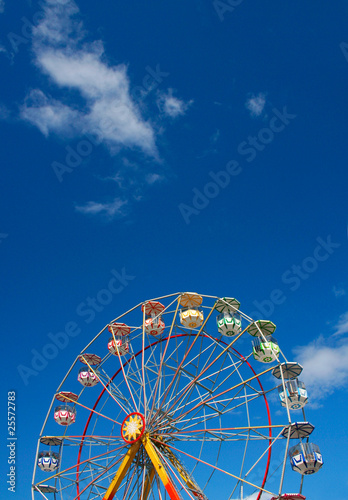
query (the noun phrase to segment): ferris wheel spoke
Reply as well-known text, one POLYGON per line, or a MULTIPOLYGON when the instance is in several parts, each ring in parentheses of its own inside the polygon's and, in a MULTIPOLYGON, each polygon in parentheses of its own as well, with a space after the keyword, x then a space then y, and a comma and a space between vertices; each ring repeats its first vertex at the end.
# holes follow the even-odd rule
POLYGON ((70 400, 75 405, 81 406, 81 407, 86 409, 92 413, 100 416, 119 425, 121 425, 121 423, 99 412, 84 405, 83 405, 77 401, 74 400, 66 396, 66 399, 70 400))
POLYGON ((198 331, 194 336, 193 340, 184 355, 183 358, 178 365, 176 370, 171 381, 170 382, 163 396, 161 406, 162 407, 165 402, 165 401, 172 386, 175 381, 178 374, 189 354, 193 348, 196 342, 205 326, 211 315, 214 309, 214 305, 208 314, 206 318, 203 322, 198 331))
POLYGON ((252 466, 246 473, 244 476, 244 479, 248 476, 267 453, 271 450, 273 446, 277 441, 277 440, 281 438, 282 434, 283 431, 285 427, 283 427, 283 428, 279 433, 278 435, 273 438, 272 439, 268 446, 259 457, 252 466))
POLYGON ((61 471, 49 477, 38 483, 36 484, 41 484, 47 481, 47 480, 51 480, 60 477, 60 478, 65 477, 65 475, 70 471, 74 471, 72 470, 79 466, 87 464, 92 460, 96 460, 121 450, 125 448, 125 444, 123 444, 123 445, 119 447, 114 449, 87 459, 61 471))
POLYGON ((175 325, 177 315, 180 303, 180 296, 176 299, 177 303, 176 308, 174 313, 169 332, 163 352, 161 356, 159 365, 158 374, 155 384, 153 400, 150 413, 149 415, 149 419, 151 419, 155 406, 156 397, 161 378, 163 364, 167 351, 171 337, 174 325, 175 325))
MULTIPOLYGON (((269 494, 274 495, 272 492, 265 489, 246 480, 229 472, 211 464, 199 458, 185 452, 165 442, 164 446, 179 453, 184 455, 205 465, 225 474, 251 486, 258 490, 269 494)), ((154 439, 154 441, 158 441, 156 440, 154 439)), ((161 443, 160 440, 159 443, 161 443)))
MULTIPOLYGON (((208 407, 216 412, 215 416, 223 414, 231 411, 231 408, 226 408, 238 395, 243 389, 241 386, 239 390, 235 395, 224 400, 214 400, 209 404, 206 402, 211 399, 212 392, 210 390, 204 399, 200 394, 196 399, 189 401, 193 406, 187 410, 180 414, 175 416, 172 420, 171 424, 176 424, 186 422, 182 420, 184 416, 188 417, 186 421, 192 421, 196 418, 202 418, 192 416, 195 415, 201 411, 203 404, 203 408, 208 407), (218 409, 213 407, 219 403, 223 403, 227 400, 227 404, 222 408, 218 409), (192 411, 197 409, 197 411, 192 415, 192 411), (198 399, 201 403, 196 403, 198 399)), ((183 409, 187 406, 184 404, 177 410, 183 409)), ((244 400, 242 404, 245 404, 244 400)))
POLYGON ((128 414, 132 411, 132 407, 130 403, 129 399, 126 398, 119 389, 119 387, 109 378, 111 377, 107 377, 106 379, 108 387, 110 388, 110 391, 114 396, 117 399, 119 407, 121 408, 124 413, 128 414))
MULTIPOLYGON (((268 428, 277 429, 281 429, 282 432, 286 426, 283 425, 275 424, 268 426, 256 426, 232 427, 223 427, 211 428, 193 429, 181 431, 173 432, 169 436, 176 438, 177 436, 189 434, 191 438, 193 434, 206 433, 224 432, 235 431, 255 431, 263 429, 270 429, 268 428)), ((262 435, 263 438, 269 439, 269 436, 262 435)), ((234 434, 238 435, 239 433, 234 434)))
POLYGON ((225 363, 226 357, 229 355, 225 348, 216 359, 207 366, 206 365, 196 377, 191 374, 191 380, 189 384, 182 390, 178 398, 173 402, 172 401, 172 406, 178 406, 180 400, 184 397, 186 393, 192 385, 202 386, 208 392, 217 391, 219 387, 226 383, 228 379, 234 375, 236 370, 239 374, 238 369, 246 361, 245 357, 242 361, 241 360, 238 367, 235 362, 231 357, 231 365, 227 367, 229 368, 233 365, 233 370, 228 373, 227 374, 226 378, 220 381, 217 385, 217 377, 213 383, 211 388, 209 389, 203 385, 203 381, 208 379, 211 383, 211 378, 214 376, 219 376, 222 372, 221 367, 223 367, 225 363), (218 358, 222 357, 224 355, 220 362, 220 367, 217 371, 212 374, 207 375, 204 380, 200 377, 205 373, 206 373, 207 369, 213 365, 218 358), (198 379, 201 379, 199 382, 198 379))
POLYGON ((144 358, 145 356, 145 315, 146 309, 144 306, 143 310, 143 314, 142 333, 142 347, 141 366, 142 370, 141 372, 142 376, 143 392, 143 399, 144 414, 146 420, 147 412, 146 387, 144 386, 146 385, 145 374, 144 358))
MULTIPOLYGON (((124 365, 122 362, 121 357, 119 354, 118 349, 118 348, 114 332, 112 332, 114 341, 117 351, 117 356, 119 360, 120 364, 121 371, 125 382, 127 386, 130 396, 134 405, 134 407, 137 412, 139 411, 135 401, 133 393, 131 389, 125 372, 124 365)), ((129 362, 128 365, 130 364, 129 362)))
POLYGON ((237 388, 242 386, 248 382, 265 374, 274 369, 271 367, 258 374, 256 374, 245 381, 243 381, 238 384, 234 385, 234 386, 223 391, 213 397, 210 397, 199 403, 198 403, 192 408, 186 412, 185 412, 181 415, 184 416, 188 414, 195 409, 212 401, 214 401, 214 399, 230 392, 237 388))
POLYGON ((120 407, 123 411, 127 414, 126 410, 124 408, 120 403, 118 400, 112 393, 109 389, 104 383, 98 374, 89 363, 87 359, 83 357, 85 363, 91 371, 96 377, 106 391, 110 396, 120 407))
MULTIPOLYGON (((123 456, 119 457, 115 456, 108 466, 97 466, 97 470, 99 468, 97 475, 95 471, 90 469, 85 469, 78 473, 77 485, 84 481, 90 481, 83 489, 82 491, 78 491, 78 493, 74 500, 79 499, 81 494, 89 488, 92 484, 101 487, 98 483, 99 480, 104 478, 108 475, 112 475, 111 474, 110 470, 123 460, 123 456), (102 472, 99 471, 103 468, 102 472), (85 470, 87 471, 85 474, 85 470), (83 476, 82 478, 79 476, 83 476)), ((95 460, 103 456, 110 454, 125 448, 125 444, 122 447, 112 450, 100 455, 93 458, 95 460)), ((90 458, 70 468, 71 469, 81 465, 85 467, 92 462, 90 458)), ((62 473, 57 474, 60 480, 67 479, 62 473)), ((71 479, 72 484, 76 484, 76 480, 71 479)))

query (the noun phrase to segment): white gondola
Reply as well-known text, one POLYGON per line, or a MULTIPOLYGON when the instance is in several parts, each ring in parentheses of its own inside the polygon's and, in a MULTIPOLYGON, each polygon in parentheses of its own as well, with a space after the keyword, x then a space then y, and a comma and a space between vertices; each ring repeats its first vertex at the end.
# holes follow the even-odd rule
POLYGON ((197 328, 201 326, 204 318, 203 311, 199 309, 203 299, 202 296, 192 292, 187 292, 181 295, 180 302, 183 307, 179 313, 180 318, 180 322, 184 327, 192 329, 193 328, 197 328))
POLYGON ((155 336, 161 335, 164 331, 165 325, 161 317, 161 314, 165 308, 165 306, 159 302, 155 301, 148 301, 142 305, 142 311, 145 312, 146 317, 144 324, 145 331, 150 335, 155 336))
POLYGON ((111 337, 108 342, 108 349, 110 353, 117 356, 117 355, 122 356, 126 355, 129 351, 129 347, 128 336, 115 335, 115 340, 113 336, 111 337))
POLYGON ((289 453, 290 461, 292 469, 297 472, 303 475, 307 475, 315 473, 322 467, 323 463, 323 459, 318 446, 312 443, 303 443, 301 442, 296 445, 290 448, 289 453))
POLYGON ((255 359, 261 362, 266 363, 270 363, 277 360, 280 351, 277 340, 273 336, 268 336, 264 338, 260 337, 256 338, 252 341, 253 349, 253 355, 255 359))
POLYGON ((116 322, 109 325, 108 328, 109 332, 114 335, 109 339, 108 344, 108 349, 111 354, 116 355, 123 356, 129 352, 129 339, 130 327, 123 323, 118 323, 116 322))
POLYGON ((83 367, 79 369, 78 377, 78 381, 85 387, 92 387, 98 384, 99 380, 99 372, 94 369, 93 370, 87 367, 83 367))
POLYGON ((59 466, 59 458, 60 458, 58 453, 50 451, 40 451, 38 456, 38 460, 37 464, 40 469, 45 472, 51 472, 56 470, 59 466))
POLYGON ((307 404, 308 400, 308 394, 306 389, 305 384, 296 378, 296 379, 285 381, 285 391, 283 385, 278 386, 278 390, 281 404, 284 408, 288 405, 289 409, 293 410, 297 410, 303 408, 307 404))
POLYGON ((148 334, 153 336, 157 336, 162 334, 165 328, 165 325, 163 321, 160 317, 150 317, 145 320, 145 330, 148 334))
POLYGON ((225 311, 217 316, 217 320, 218 332, 222 335, 230 337, 237 335, 241 332, 242 326, 241 317, 240 313, 236 313, 225 311))
POLYGON ((240 302, 233 298, 225 297, 221 299, 218 299, 215 305, 215 309, 220 313, 217 317, 217 322, 218 330, 219 334, 229 337, 235 336, 241 332, 241 316, 238 310, 240 306, 240 302))
POLYGON ((60 425, 65 426, 71 425, 71 424, 75 423, 76 417, 76 411, 75 407, 72 406, 67 404, 62 404, 64 405, 57 406, 55 409, 54 414, 54 418, 56 422, 60 425))
POLYGON ((184 327, 192 329, 193 328, 197 328, 202 325, 204 317, 203 316, 203 312, 196 307, 191 307, 189 308, 182 308, 180 311, 180 322, 184 327))

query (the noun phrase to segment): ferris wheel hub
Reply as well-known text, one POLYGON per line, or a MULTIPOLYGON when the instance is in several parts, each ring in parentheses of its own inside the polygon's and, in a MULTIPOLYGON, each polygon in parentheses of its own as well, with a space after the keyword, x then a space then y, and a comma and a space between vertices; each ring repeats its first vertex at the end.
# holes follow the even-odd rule
POLYGON ((142 414, 137 412, 133 412, 126 417, 123 422, 121 428, 121 435, 123 439, 126 443, 134 443, 140 439, 141 439, 145 431, 145 419, 142 414))

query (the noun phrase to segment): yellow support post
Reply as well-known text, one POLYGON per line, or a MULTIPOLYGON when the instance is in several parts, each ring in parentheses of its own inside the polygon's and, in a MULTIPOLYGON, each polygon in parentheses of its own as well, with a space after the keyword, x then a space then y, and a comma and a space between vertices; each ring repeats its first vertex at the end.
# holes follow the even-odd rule
POLYGON ((103 500, 112 500, 118 489, 127 472, 133 461, 135 456, 139 449, 141 444, 140 440, 130 446, 113 480, 103 498, 103 500))
POLYGON ((177 490, 167 472, 155 448, 151 442, 148 435, 146 433, 142 439, 143 444, 148 455, 167 492, 169 495, 171 500, 182 500, 177 490))

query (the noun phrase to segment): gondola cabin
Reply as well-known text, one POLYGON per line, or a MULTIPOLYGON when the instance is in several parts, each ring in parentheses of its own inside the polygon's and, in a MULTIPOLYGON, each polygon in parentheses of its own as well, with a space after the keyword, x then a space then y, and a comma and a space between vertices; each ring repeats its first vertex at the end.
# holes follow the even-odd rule
POLYGON ((278 390, 281 404, 284 408, 288 405, 289 409, 293 410, 297 410, 303 408, 307 404, 308 400, 308 394, 306 389, 305 384, 296 378, 296 379, 285 381, 285 392, 283 385, 278 386, 278 390))
POLYGON ((155 301, 148 301, 142 305, 142 310, 145 314, 146 318, 144 322, 144 326, 146 333, 153 336, 157 336, 163 334, 165 327, 165 325, 161 317, 161 314, 165 308, 165 306, 159 302, 155 301))
POLYGON ((301 442, 296 445, 290 448, 289 453, 290 461, 292 469, 297 472, 303 475, 307 475, 315 473, 322 467, 323 463, 323 459, 318 446, 312 443, 303 443, 301 442))
POLYGON ((253 353, 254 359, 264 363, 269 363, 277 360, 279 353, 279 346, 276 339, 272 336, 268 336, 263 338, 259 337, 255 338, 252 342, 253 348, 253 353))
POLYGON ((180 322, 184 327, 192 329, 197 328, 201 326, 204 318, 203 311, 199 309, 203 299, 202 296, 192 292, 187 292, 181 295, 180 300, 181 305, 183 306, 179 313, 180 318, 180 322))
POLYGON ((108 349, 110 353, 117 356, 117 355, 122 356, 126 355, 129 351, 129 347, 128 336, 115 335, 115 340, 113 336, 111 337, 108 342, 108 349))
POLYGON ((161 318, 157 317, 153 317, 155 318, 149 318, 145 320, 145 330, 148 334, 153 336, 157 336, 162 334, 165 328, 165 325, 161 318))
POLYGON ((241 331, 241 315, 238 311, 240 306, 240 302, 234 298, 225 297, 221 299, 218 299, 215 305, 215 309, 220 313, 217 317, 217 325, 219 334, 229 337, 239 334, 241 331))
POLYGON ((217 322, 218 330, 219 334, 229 337, 235 336, 241 332, 242 326, 241 317, 240 313, 234 313, 229 311, 225 311, 217 316, 217 322))
POLYGON ((109 332, 114 335, 109 339, 108 344, 108 349, 111 354, 116 355, 123 356, 129 352, 129 340, 130 327, 123 323, 118 323, 116 322, 109 325, 108 328, 109 332))
POLYGON ((79 369, 78 377, 78 381, 85 387, 92 387, 98 384, 99 380, 99 372, 94 369, 89 368, 86 366, 79 369))
POLYGON ((54 413, 54 419, 59 425, 66 426, 70 425, 74 423, 76 418, 76 411, 75 407, 72 406, 67 404, 63 404, 56 407, 54 413))
POLYGON ((40 469, 45 472, 51 472, 56 470, 59 466, 59 454, 55 452, 49 451, 40 451, 38 456, 38 460, 37 464, 40 469))
POLYGON ((184 327, 189 328, 191 329, 200 327, 202 325, 204 317, 202 311, 197 308, 193 307, 189 307, 191 308, 182 308, 180 311, 180 322, 184 327))

